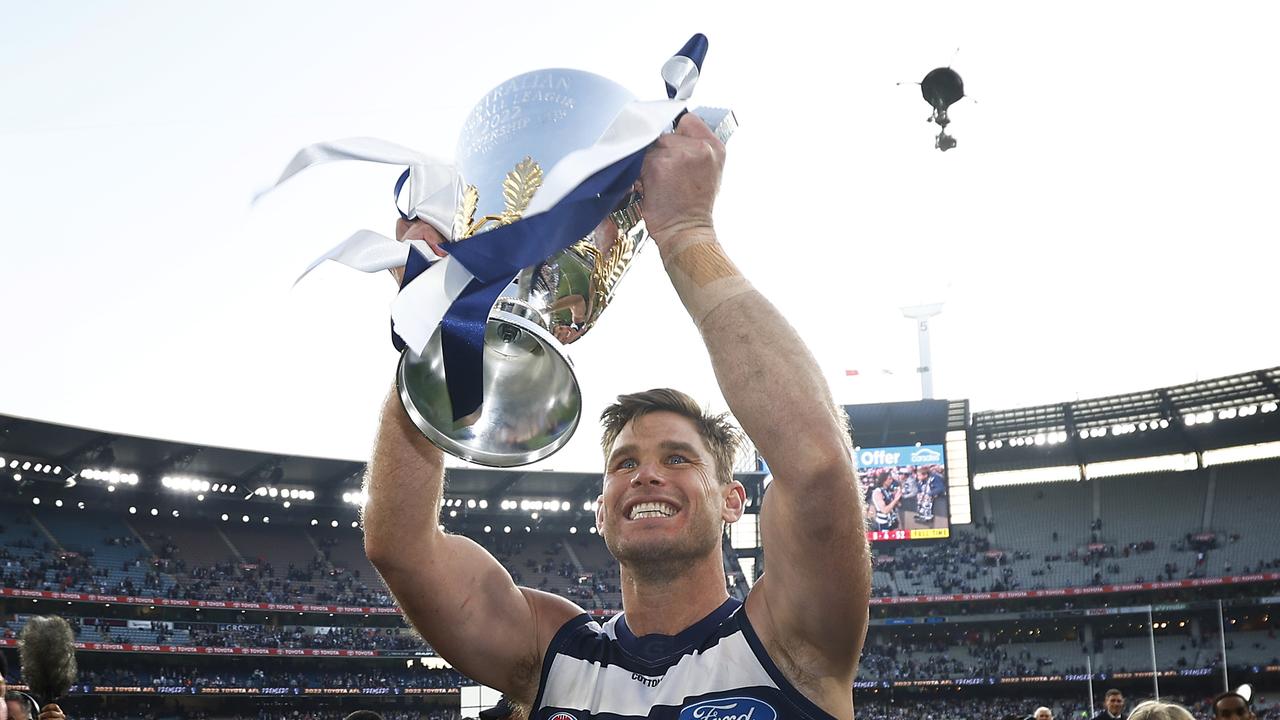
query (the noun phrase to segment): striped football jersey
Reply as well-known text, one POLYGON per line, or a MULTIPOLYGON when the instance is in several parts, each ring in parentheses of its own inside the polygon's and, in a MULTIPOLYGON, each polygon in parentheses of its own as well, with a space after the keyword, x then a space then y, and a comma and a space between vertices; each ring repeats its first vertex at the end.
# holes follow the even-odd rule
POLYGON ((656 635, 634 636, 621 613, 601 625, 583 613, 561 627, 549 646, 543 664, 540 685, 530 716, 531 720, 625 720, 645 718, 661 720, 835 720, 795 689, 770 659, 739 601, 731 598, 711 614, 675 636, 656 635))

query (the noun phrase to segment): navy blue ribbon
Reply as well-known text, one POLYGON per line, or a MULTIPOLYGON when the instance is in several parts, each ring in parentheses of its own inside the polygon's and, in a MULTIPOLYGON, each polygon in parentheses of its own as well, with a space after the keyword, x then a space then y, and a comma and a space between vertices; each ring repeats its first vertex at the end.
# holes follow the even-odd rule
POLYGON ((410 179, 411 173, 411 169, 406 168, 399 177, 395 185, 393 192, 393 199, 395 203, 397 211, 402 219, 407 221, 411 219, 404 211, 400 209, 399 202, 400 194, 405 183, 410 179))
POLYGON ((485 328, 490 310, 503 290, 522 269, 540 263, 589 234, 607 214, 618 208, 639 177, 645 153, 641 150, 597 172, 568 194, 549 210, 450 245, 449 251, 474 277, 445 314, 441 322, 442 351, 448 389, 455 421, 475 411, 483 403, 483 353, 485 328))

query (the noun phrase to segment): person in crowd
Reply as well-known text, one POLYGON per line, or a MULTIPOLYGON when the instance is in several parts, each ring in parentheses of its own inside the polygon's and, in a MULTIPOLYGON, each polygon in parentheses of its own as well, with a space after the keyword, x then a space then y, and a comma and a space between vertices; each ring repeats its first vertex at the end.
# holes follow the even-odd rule
POLYGON ((1249 701, 1242 695, 1236 692, 1226 692, 1216 696, 1212 702, 1213 720, 1256 720, 1256 716, 1249 701))
POLYGON ((917 466, 914 470, 914 484, 919 488, 914 519, 923 522, 929 522, 933 520, 933 506, 936 495, 930 481, 931 477, 927 467, 917 466))
POLYGON ((918 513, 919 494, 923 492, 922 486, 917 483, 916 477, 910 467, 894 468, 896 486, 902 489, 902 500, 900 504, 900 510, 909 510, 914 513, 918 513))
POLYGON ((0 720, 67 720, 58 704, 49 703, 41 710, 36 700, 30 695, 24 692, 9 689, 7 682, 8 670, 8 662, 4 652, 0 652, 0 699, 0 720))
POLYGON ((1123 720, 1123 715, 1125 707, 1125 699, 1123 694, 1120 690, 1112 688, 1105 692, 1103 704, 1103 709, 1096 713, 1091 720, 1123 720))
POLYGON ((1155 700, 1148 700, 1137 705, 1130 714, 1128 720, 1195 720, 1194 715, 1184 707, 1175 703, 1163 702, 1155 700))
POLYGON ((1053 720, 1053 711, 1048 707, 1043 706, 1036 708, 1033 714, 1034 720, 1053 720))
POLYGON ((898 508, 902 500, 902 488, 896 484, 892 473, 885 469, 879 477, 879 485, 872 494, 872 500, 874 511, 875 531, 897 530, 900 526, 900 519, 898 508))

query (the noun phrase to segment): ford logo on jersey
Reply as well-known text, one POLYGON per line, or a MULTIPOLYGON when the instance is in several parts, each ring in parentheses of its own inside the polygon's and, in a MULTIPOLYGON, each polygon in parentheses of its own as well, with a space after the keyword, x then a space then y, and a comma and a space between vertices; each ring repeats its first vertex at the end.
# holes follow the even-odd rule
POLYGON ((732 697, 704 701, 684 708, 679 715, 679 720, 776 720, 778 714, 773 707, 760 700, 744 697, 732 697))

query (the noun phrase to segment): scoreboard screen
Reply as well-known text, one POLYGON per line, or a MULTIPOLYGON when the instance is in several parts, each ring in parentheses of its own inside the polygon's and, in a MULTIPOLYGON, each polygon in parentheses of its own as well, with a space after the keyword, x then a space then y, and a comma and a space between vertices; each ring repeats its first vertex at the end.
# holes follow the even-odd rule
POLYGON ((941 444, 916 443, 915 445, 879 447, 855 447, 854 452, 855 467, 866 510, 867 538, 872 541, 935 540, 950 538, 950 520, 945 446, 941 444))

